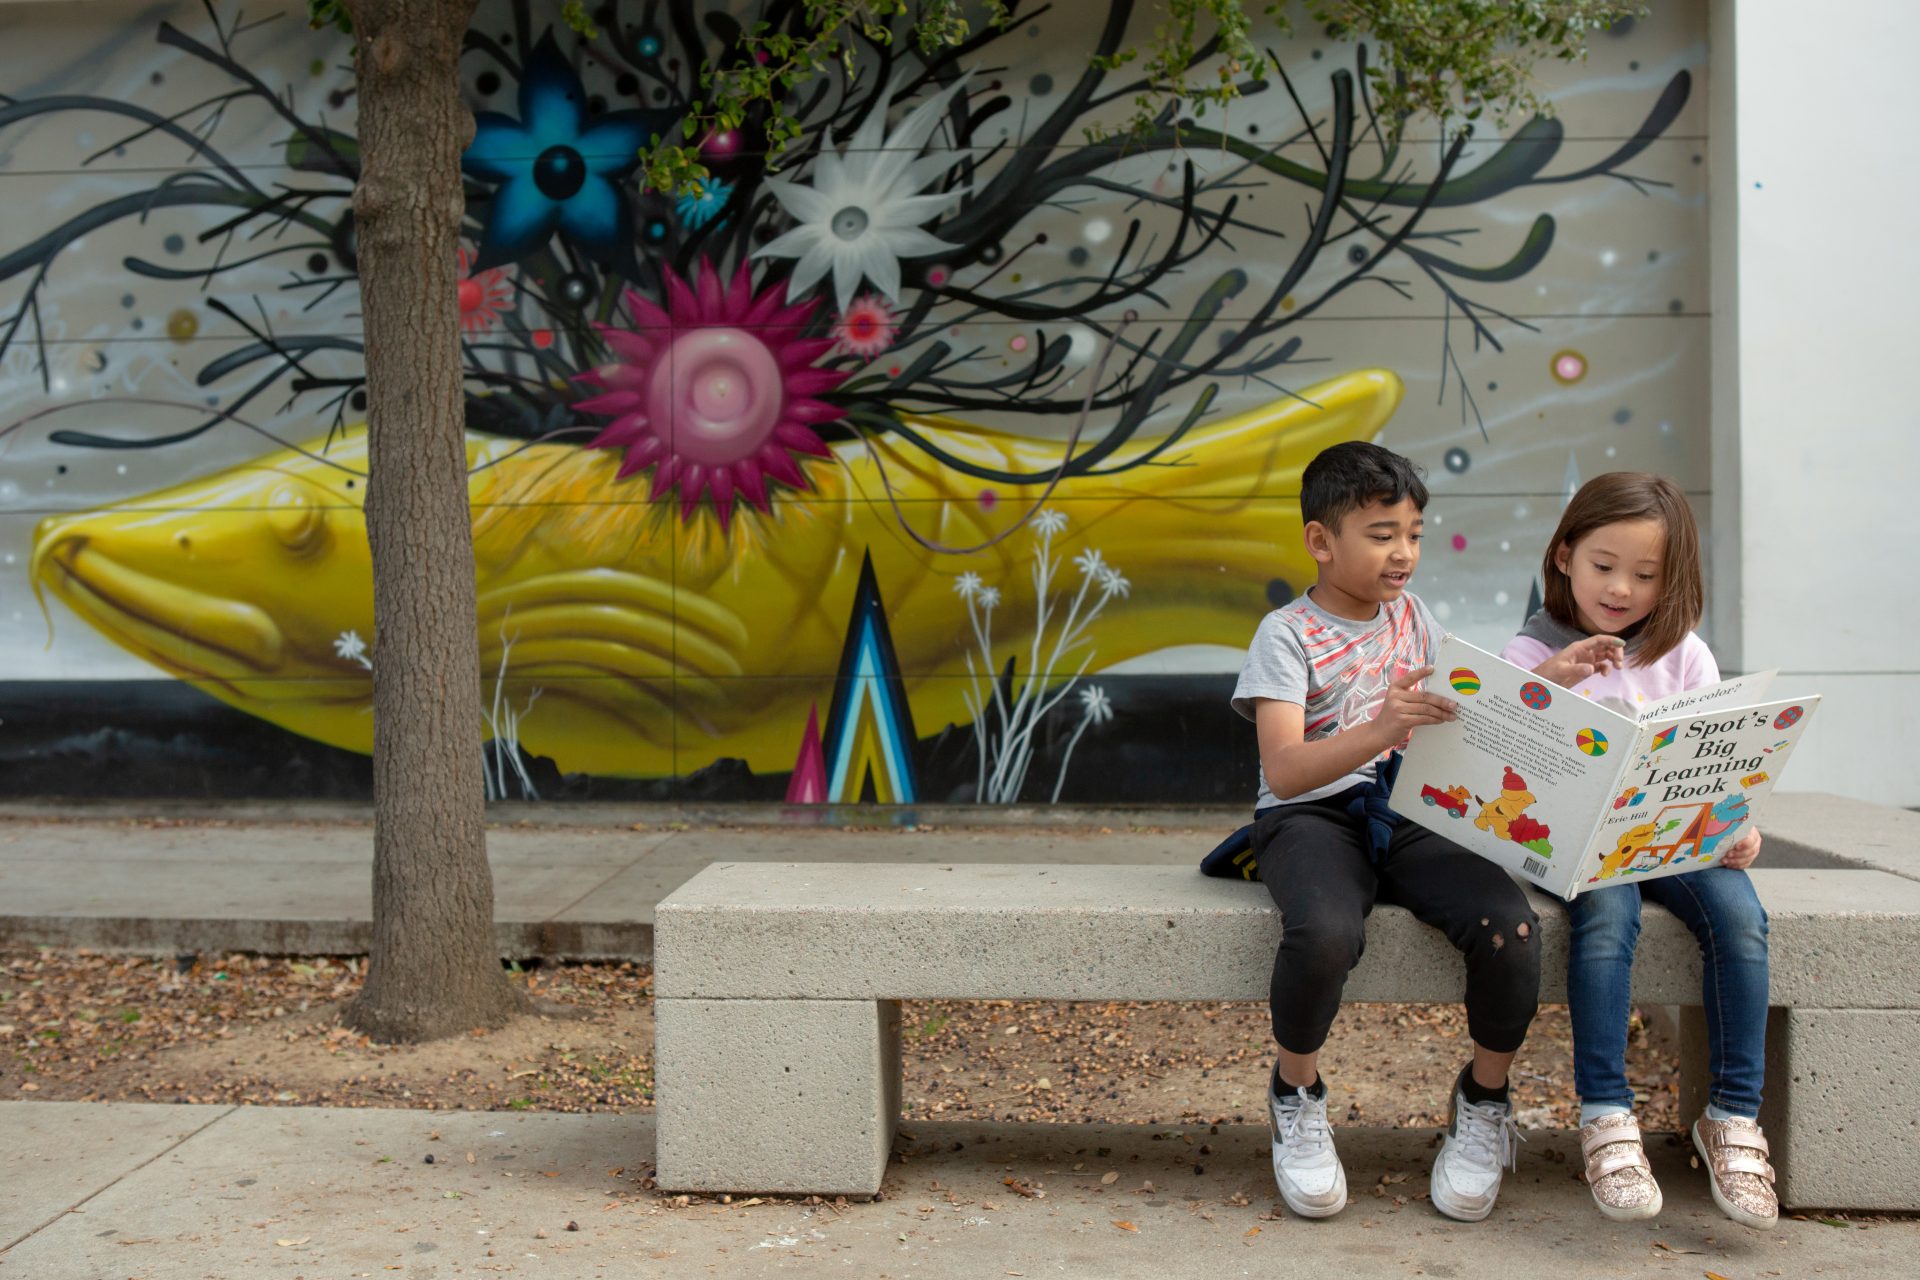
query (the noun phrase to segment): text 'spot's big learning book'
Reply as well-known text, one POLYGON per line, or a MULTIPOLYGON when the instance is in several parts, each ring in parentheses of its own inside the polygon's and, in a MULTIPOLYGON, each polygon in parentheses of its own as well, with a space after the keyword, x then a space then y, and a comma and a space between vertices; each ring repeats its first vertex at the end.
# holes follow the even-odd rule
POLYGON ((1417 730, 1405 755, 1390 800, 1393 810, 1568 900, 1590 888, 1691 871, 1712 865, 1749 830, 1817 705, 1818 697, 1762 702, 1772 671, 1693 690, 1631 710, 1563 688, 1449 635, 1442 641, 1428 689, 1458 702, 1458 720, 1417 730))

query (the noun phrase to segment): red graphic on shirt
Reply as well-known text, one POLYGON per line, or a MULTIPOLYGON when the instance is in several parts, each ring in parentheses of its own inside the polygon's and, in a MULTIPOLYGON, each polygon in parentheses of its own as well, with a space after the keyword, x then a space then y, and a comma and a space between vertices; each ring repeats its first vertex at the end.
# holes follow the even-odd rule
MULTIPOLYGON (((1425 663, 1431 642, 1427 629, 1412 602, 1405 599, 1382 605, 1377 624, 1358 635, 1334 628, 1308 614, 1301 637, 1320 692, 1308 696, 1305 703, 1304 738, 1310 741, 1369 723, 1376 717, 1391 684, 1425 663)), ((1404 738, 1395 748, 1405 748, 1404 738)))

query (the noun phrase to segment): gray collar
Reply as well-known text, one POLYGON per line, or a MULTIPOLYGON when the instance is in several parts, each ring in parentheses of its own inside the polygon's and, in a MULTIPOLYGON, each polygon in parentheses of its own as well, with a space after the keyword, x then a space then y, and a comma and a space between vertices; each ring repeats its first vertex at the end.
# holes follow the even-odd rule
MULTIPOLYGON (((1588 638, 1586 633, 1576 627, 1565 624, 1552 617, 1543 607, 1531 616, 1524 625, 1520 634, 1525 637, 1539 641, 1556 652, 1580 640, 1588 638)), ((1637 633, 1626 638, 1626 655, 1631 656, 1638 652, 1642 636, 1637 633)))

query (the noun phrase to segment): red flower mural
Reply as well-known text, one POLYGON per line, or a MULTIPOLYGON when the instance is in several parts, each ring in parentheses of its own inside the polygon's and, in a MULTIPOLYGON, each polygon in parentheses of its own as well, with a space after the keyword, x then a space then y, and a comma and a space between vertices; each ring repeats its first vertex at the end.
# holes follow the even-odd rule
POLYGON ((458 299, 462 332, 469 335, 487 331, 495 326, 501 314, 512 305, 512 288, 503 269, 489 269, 473 274, 474 255, 462 245, 457 251, 459 272, 458 299))
POLYGON ((692 286, 669 269, 663 269, 667 305, 664 310, 630 289, 625 296, 633 329, 600 328, 615 359, 580 379, 602 392, 575 404, 574 409, 613 418, 588 446, 625 449, 621 477, 652 467, 651 499, 677 491, 683 519, 688 519, 707 493, 723 528, 727 526, 739 498, 764 511, 770 509, 767 478, 804 490, 810 484, 792 454, 826 456, 830 450, 812 428, 839 419, 842 410, 815 397, 836 388, 848 374, 813 366, 834 346, 834 339, 802 337, 816 305, 787 306, 785 282, 755 293, 745 264, 727 281, 704 260, 692 286))

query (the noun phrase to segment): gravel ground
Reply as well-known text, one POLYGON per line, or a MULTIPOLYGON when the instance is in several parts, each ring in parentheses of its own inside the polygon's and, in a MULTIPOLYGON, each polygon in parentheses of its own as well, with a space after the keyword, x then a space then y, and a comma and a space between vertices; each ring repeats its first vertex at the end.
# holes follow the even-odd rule
MULTIPOLYGON (((187 957, 161 959, 48 949, 0 952, 0 1098, 214 1102, 498 1110, 619 1111, 649 1109, 653 1091, 651 973, 633 965, 568 965, 516 974, 541 1012, 504 1028, 422 1046, 376 1046, 340 1024, 338 1011, 360 985, 363 960, 187 957)), ((922 1001, 906 1003, 904 1116, 1134 1123, 1259 1122, 1271 1048, 1264 1005, 1236 1003, 1176 1004, 922 1001)), ((1462 1012, 1452 1005, 1348 1005, 1322 1058, 1324 1072, 1350 1123, 1425 1126, 1443 1123, 1448 1086, 1469 1052, 1462 1012)), ((1515 1068, 1515 1103, 1525 1127, 1566 1127, 1575 1118, 1565 1009, 1544 1007, 1515 1068)), ((1636 1029, 1629 1074, 1646 1099, 1642 1116, 1651 1130, 1679 1129, 1675 1064, 1669 1050, 1636 1029)))

